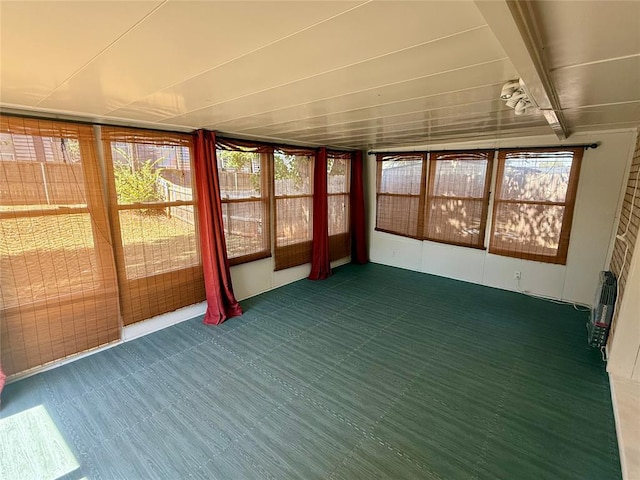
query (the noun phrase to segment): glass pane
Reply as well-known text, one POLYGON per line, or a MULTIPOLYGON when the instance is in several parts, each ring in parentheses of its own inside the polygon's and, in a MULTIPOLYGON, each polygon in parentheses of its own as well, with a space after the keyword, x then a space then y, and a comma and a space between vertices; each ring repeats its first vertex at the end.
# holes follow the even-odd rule
POLYGON ((275 196, 305 195, 309 195, 313 193, 313 157, 296 155, 287 155, 280 152, 274 152, 274 161, 275 191, 275 196))
POLYGON ((500 195, 500 199, 536 201, 565 202, 573 156, 573 152, 551 152, 547 153, 533 152, 519 152, 507 154, 504 166, 504 173, 500 195))
POLYGON ((435 162, 435 172, 432 195, 437 196, 469 197, 480 198, 484 196, 486 173, 488 160, 476 160, 452 159, 450 160, 439 160, 435 162))
POLYGON ((182 200, 190 202, 193 198, 189 148, 181 146, 174 146, 132 143, 124 142, 111 142, 111 152, 112 156, 116 191, 118 204, 151 203, 175 201, 182 200))
POLYGON ((217 157, 221 195, 221 199, 258 198, 261 196, 261 154, 239 151, 235 151, 217 150, 217 157))
POLYGON ((140 278, 199 265, 199 257, 194 220, 194 206, 181 206, 168 208, 155 208, 120 211, 119 214, 126 271, 126 275, 128 279, 140 278))
POLYGON ((417 197, 392 197, 383 195, 379 195, 377 201, 377 209, 376 228, 405 235, 414 237, 418 236, 417 230, 419 201, 417 197))
POLYGON ((327 170, 328 175, 327 178, 327 189, 328 193, 349 193, 349 179, 350 161, 347 159, 328 157, 327 170))
POLYGON ((379 193, 390 193, 420 195, 422 168, 422 159, 409 161, 404 160, 386 161, 382 161, 382 173, 378 190, 379 193))
POLYGON ((276 199, 276 216, 277 220, 276 233, 276 246, 283 246, 312 240, 312 197, 304 197, 300 198, 292 198, 276 199))
POLYGON ((483 243, 484 239, 480 239, 480 232, 483 200, 466 200, 438 198, 431 200, 427 213, 425 228, 425 235, 428 239, 459 243, 470 245, 478 245, 483 243))
POLYGON ((561 206, 549 206, 525 204, 511 204, 499 203, 494 220, 494 233, 492 247, 497 249, 536 255, 556 256, 557 252, 565 207, 561 206))
POLYGON ((328 235, 334 235, 349 232, 349 195, 330 195, 328 198, 328 235))
POLYGON ((23 305, 49 298, 90 291, 102 287, 102 273, 97 262, 90 213, 66 215, 54 215, 0 219, 0 277, 2 281, 0 292, 2 304, 0 308, 23 305))
POLYGON ((268 239, 266 234, 268 226, 263 223, 266 215, 266 203, 262 201, 255 201, 253 202, 231 203, 222 203, 224 228, 228 257, 233 258, 264 252, 268 249, 268 239))

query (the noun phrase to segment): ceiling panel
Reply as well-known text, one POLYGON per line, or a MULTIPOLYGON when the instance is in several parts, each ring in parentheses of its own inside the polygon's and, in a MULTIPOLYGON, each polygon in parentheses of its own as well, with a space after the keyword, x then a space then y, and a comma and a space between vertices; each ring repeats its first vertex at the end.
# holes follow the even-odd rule
POLYGON ((504 127, 511 125, 515 126, 530 122, 546 123, 541 116, 536 114, 526 115, 514 120, 512 113, 503 109, 502 111, 485 112, 462 117, 422 118, 418 115, 407 115, 400 121, 394 123, 391 119, 385 119, 378 122, 369 122, 360 128, 349 131, 332 130, 310 134, 303 132, 288 132, 280 136, 293 137, 316 142, 321 141, 333 142, 343 140, 360 138, 375 133, 399 133, 416 132, 420 130, 432 134, 448 128, 466 129, 472 131, 477 128, 492 125, 504 127))
MULTIPOLYGON (((508 60, 503 59, 483 64, 438 74, 431 75, 408 81, 373 87, 368 89, 321 99, 306 103, 300 99, 298 103, 288 107, 260 113, 260 109, 279 104, 272 98, 264 98, 271 92, 266 92, 216 106, 211 112, 217 128, 230 130, 239 132, 257 126, 268 126, 291 121, 299 121, 309 118, 409 101, 423 101, 429 98, 434 102, 434 109, 438 104, 438 97, 449 96, 458 98, 457 103, 469 103, 471 95, 478 95, 482 89, 493 88, 497 78, 500 85, 505 81, 515 75, 513 68, 508 60), (256 113, 242 117, 234 117, 238 111, 255 111, 256 113), (241 104, 235 109, 234 104, 241 104)), ((280 104, 286 104, 293 99, 288 98, 280 104)), ((310 98, 312 93, 307 94, 310 98)))
POLYGON ((536 3, 536 10, 544 39, 545 52, 551 69, 631 55, 640 54, 640 1, 543 1, 536 3))
POLYGON ((40 104, 44 108, 60 108, 104 114, 152 93, 180 82, 273 43, 352 8, 363 2, 294 2, 290 3, 248 2, 167 2, 107 51, 40 104))
MULTIPOLYGON (((309 95, 311 91, 315 98, 331 97, 363 89, 367 89, 462 68, 468 66, 470 58, 480 63, 484 63, 504 58, 503 50, 487 28, 481 28, 434 42, 425 44, 390 55, 380 57, 345 68, 335 70, 292 84, 279 92, 283 96, 279 101, 287 101, 288 96, 309 95)), ((215 124, 207 122, 210 111, 214 111, 216 107, 210 107, 184 115, 168 118, 167 122, 205 125, 211 127, 215 124)), ((231 83, 232 79, 222 75, 218 83, 231 83)))
MULTIPOLYGON (((313 135, 317 133, 344 132, 359 128, 364 128, 372 124, 378 125, 381 121, 387 124, 402 123, 408 121, 422 120, 427 121, 441 118, 460 117, 464 118, 480 114, 487 114, 504 107, 501 101, 489 97, 482 101, 472 102, 467 104, 451 101, 452 95, 443 95, 441 99, 441 106, 432 106, 427 102, 411 101, 407 106, 405 102, 369 109, 365 109, 342 113, 335 115, 315 117, 302 123, 285 124, 266 128, 247 130, 247 133, 255 134, 257 130, 271 135, 294 134, 298 132, 304 132, 308 135, 313 135)), ((512 110, 506 111, 513 114, 512 110)))
MULTIPOLYGON (((107 1, 77 2, 73 1, 51 2, 3 2, 0 6, 0 69, 1 101, 5 103, 28 106, 34 106, 123 34, 163 2, 157 1, 139 1, 117 2, 107 1)), ((100 92, 91 92, 96 95, 100 92)))
POLYGON ((640 100, 638 101, 624 104, 600 106, 575 109, 568 109, 564 111, 565 115, 573 124, 585 126, 590 125, 600 125, 610 123, 626 123, 630 126, 636 126, 640 125, 640 100))
POLYGON ((563 108, 570 108, 611 103, 635 101, 640 100, 640 55, 602 63, 589 64, 554 71, 552 77, 557 88, 561 103, 563 108))
MULTIPOLYGON (((452 35, 479 27, 485 23, 472 2, 371 2, 321 24, 193 78, 149 96, 129 107, 139 111, 148 111, 157 120, 161 115, 169 121, 174 117, 212 105, 330 72, 340 72, 343 68, 452 35), (145 105, 152 107, 146 110, 145 105)), ((323 84, 323 91, 334 90, 334 84, 323 84)), ((422 63, 426 61, 415 55, 413 62, 422 63)), ((120 115, 121 111, 113 111, 113 115, 120 115)))
POLYGON ((362 137, 374 132, 379 133, 401 133, 420 130, 432 133, 442 128, 467 128, 471 131, 479 126, 493 125, 502 127, 532 121, 546 123, 540 115, 535 115, 519 117, 516 123, 512 117, 512 111, 501 110, 468 115, 462 117, 422 118, 417 114, 404 115, 395 122, 389 118, 382 119, 378 122, 371 121, 364 123, 358 128, 351 128, 345 131, 334 127, 323 132, 319 130, 313 133, 301 132, 287 132, 278 136, 293 137, 315 142, 324 141, 332 142, 362 137))
POLYGON ((447 128, 431 131, 419 130, 415 132, 406 132, 402 134, 393 133, 389 135, 381 134, 373 134, 360 138, 335 143, 334 147, 347 147, 351 145, 358 147, 385 148, 389 147, 435 143, 443 143, 465 139, 476 140, 487 139, 495 139, 533 135, 540 135, 549 134, 549 126, 544 122, 533 121, 520 123, 515 127, 504 128, 497 125, 477 126, 472 129, 466 127, 460 128, 447 128))
POLYGON ((0 108, 72 116, 85 120, 184 129, 206 128, 242 137, 309 144, 358 147, 393 146, 552 133, 539 110, 517 118, 497 97, 503 82, 525 75, 534 64, 534 52, 527 48, 511 49, 513 42, 524 46, 524 26, 540 34, 532 44, 541 46, 542 66, 558 96, 570 132, 637 126, 640 120, 640 1, 532 1, 528 3, 538 20, 532 25, 517 23, 508 0, 479 1, 323 1, 309 2, 125 1, 61 1, 13 2, 0 0, 0 108))

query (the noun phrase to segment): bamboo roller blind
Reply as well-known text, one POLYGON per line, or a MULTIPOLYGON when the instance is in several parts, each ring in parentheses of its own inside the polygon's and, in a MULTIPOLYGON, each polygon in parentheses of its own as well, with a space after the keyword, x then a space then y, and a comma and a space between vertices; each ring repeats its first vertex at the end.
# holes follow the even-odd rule
POLYGON ((299 149, 291 151, 284 149, 274 151, 274 187, 275 209, 275 271, 311 262, 313 229, 313 182, 315 151, 299 149))
POLYGON ((473 151, 471 152, 432 152, 429 157, 429 172, 423 238, 428 240, 457 245, 480 248, 484 247, 492 167, 493 151, 473 151))
POLYGON ((503 150, 499 151, 496 190, 493 211, 493 225, 489 252, 523 259, 560 264, 566 264, 575 199, 583 148, 565 148, 559 149, 503 150))
POLYGON ((23 371, 118 339, 120 334, 116 275, 109 228, 101 185, 92 127, 51 121, 0 117, 0 299, 0 342, 2 367, 7 374, 23 371))
POLYGON ((109 190, 110 207, 109 212, 114 235, 114 243, 123 321, 127 325, 205 300, 204 283, 198 240, 195 191, 192 170, 192 136, 184 134, 105 127, 101 129, 109 190))
MULTIPOLYGON (((376 230, 418 239, 484 249, 490 199, 492 164, 495 150, 476 150, 472 151, 448 151, 424 153, 399 153, 377 154, 377 197, 376 230)), ((583 147, 559 147, 499 150, 489 253, 549 263, 566 264, 567 255, 583 147)))
POLYGON ((227 250, 230 266, 252 261, 271 256, 270 200, 271 192, 271 165, 273 161, 273 148, 260 144, 224 138, 216 141, 216 152, 220 184, 224 227, 227 250))
POLYGON ((426 154, 400 154, 389 155, 377 154, 377 169, 376 230, 390 233, 394 233, 413 238, 420 238, 423 229, 426 181, 426 154))
POLYGON ((329 256, 331 261, 350 256, 351 244, 349 199, 350 195, 350 178, 352 153, 327 150, 327 176, 328 214, 329 256))

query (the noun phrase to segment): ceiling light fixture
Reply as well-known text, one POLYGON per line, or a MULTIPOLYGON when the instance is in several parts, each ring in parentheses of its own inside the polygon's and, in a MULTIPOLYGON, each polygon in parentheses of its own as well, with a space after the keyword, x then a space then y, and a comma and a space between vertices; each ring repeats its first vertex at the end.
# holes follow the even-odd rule
POLYGON ((537 108, 538 106, 521 79, 510 81, 504 84, 501 90, 500 97, 501 99, 506 101, 506 106, 514 109, 515 115, 519 116, 524 114, 530 107, 537 108))
POLYGON ((502 88, 501 92, 500 97, 502 100, 506 100, 510 99, 516 90, 520 88, 520 84, 516 79, 515 81, 507 82, 502 88))

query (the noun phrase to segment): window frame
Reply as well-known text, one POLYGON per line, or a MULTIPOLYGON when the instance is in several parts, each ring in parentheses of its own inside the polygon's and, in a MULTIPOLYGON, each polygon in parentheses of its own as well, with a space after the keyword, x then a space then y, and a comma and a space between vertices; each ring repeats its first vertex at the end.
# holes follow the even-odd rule
MULTIPOLYGON (((477 249, 486 250, 486 236, 488 215, 490 203, 493 168, 493 162, 495 154, 495 150, 488 149, 486 150, 465 150, 450 151, 446 150, 429 152, 428 162, 427 185, 424 211, 425 217, 420 239, 433 242, 477 249), (430 207, 432 199, 469 200, 482 201, 482 207, 480 223, 480 230, 477 244, 466 243, 449 240, 433 238, 427 235, 430 213, 430 207), (462 156, 470 154, 468 153, 485 154, 487 163, 486 167, 483 193, 483 197, 458 197, 442 195, 434 195, 436 166, 438 161, 443 161, 450 160, 450 158, 444 158, 440 159, 436 158, 439 155, 458 155, 462 156)), ((474 160, 470 159, 466 161, 481 161, 480 159, 474 160)))
POLYGON ((574 147, 568 146, 564 148, 522 148, 502 149, 498 150, 498 156, 495 191, 493 201, 491 232, 488 253, 508 257, 554 264, 566 265, 572 224, 581 166, 584 151, 584 147, 574 147), (511 153, 525 152, 556 153, 567 151, 573 152, 572 161, 564 202, 520 200, 505 200, 500 198, 504 179, 505 164, 507 155, 511 153), (549 206, 561 206, 565 208, 560 230, 558 234, 558 246, 556 255, 552 257, 547 255, 526 253, 526 252, 505 250, 497 247, 495 243, 496 215, 500 204, 523 204, 549 206))

